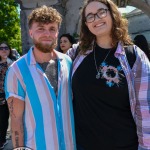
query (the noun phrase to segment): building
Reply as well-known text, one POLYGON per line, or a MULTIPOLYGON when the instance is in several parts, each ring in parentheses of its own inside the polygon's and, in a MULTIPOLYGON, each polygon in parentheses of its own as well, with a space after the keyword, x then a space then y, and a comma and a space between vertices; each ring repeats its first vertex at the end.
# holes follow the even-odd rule
POLYGON ((131 36, 132 40, 133 39, 138 35, 141 34, 139 35, 144 35, 147 41, 148 41, 149 46, 150 48, 150 18, 144 13, 140 10, 138 9, 136 9, 132 11, 126 15, 127 18, 129 22, 129 32, 131 36))

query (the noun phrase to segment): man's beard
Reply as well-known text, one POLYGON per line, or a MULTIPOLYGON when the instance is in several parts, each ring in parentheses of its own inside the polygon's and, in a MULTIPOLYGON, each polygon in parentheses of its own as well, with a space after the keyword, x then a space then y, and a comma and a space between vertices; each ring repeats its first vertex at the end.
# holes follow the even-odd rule
POLYGON ((55 49, 57 45, 57 40, 56 39, 50 44, 44 44, 40 42, 36 41, 38 40, 33 39, 33 42, 36 48, 40 51, 44 53, 50 53, 54 50, 52 49, 55 49))

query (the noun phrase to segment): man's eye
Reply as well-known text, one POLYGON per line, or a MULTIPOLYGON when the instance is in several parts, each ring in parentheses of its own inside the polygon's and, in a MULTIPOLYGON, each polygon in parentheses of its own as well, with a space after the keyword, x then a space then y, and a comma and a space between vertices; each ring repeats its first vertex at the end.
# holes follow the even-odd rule
POLYGON ((54 28, 52 28, 51 31, 56 31, 56 29, 54 28))
POLYGON ((37 29, 40 31, 41 31, 45 30, 42 28, 37 29))

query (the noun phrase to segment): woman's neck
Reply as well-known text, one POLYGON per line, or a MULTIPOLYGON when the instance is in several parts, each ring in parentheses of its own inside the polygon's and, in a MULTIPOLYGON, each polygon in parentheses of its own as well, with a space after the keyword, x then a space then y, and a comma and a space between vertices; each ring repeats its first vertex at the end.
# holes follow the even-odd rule
POLYGON ((67 48, 67 50, 63 50, 63 52, 65 55, 68 50, 67 48))
POLYGON ((7 57, 1 57, 0 63, 8 62, 7 61, 7 57))
POLYGON ((98 38, 98 36, 96 40, 97 45, 98 45, 103 48, 107 49, 108 48, 112 48, 112 39, 109 37, 102 37, 98 38))

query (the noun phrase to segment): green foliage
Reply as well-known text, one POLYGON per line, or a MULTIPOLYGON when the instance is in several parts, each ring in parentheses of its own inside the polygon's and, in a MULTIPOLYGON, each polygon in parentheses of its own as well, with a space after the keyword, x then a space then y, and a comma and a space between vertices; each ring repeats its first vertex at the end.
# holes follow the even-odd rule
POLYGON ((0 41, 6 41, 10 44, 11 48, 15 48, 17 49, 20 54, 21 52, 21 36, 20 21, 18 9, 18 5, 14 2, 16 0, 0 0, 0 41))

